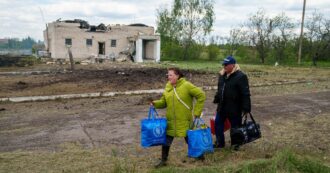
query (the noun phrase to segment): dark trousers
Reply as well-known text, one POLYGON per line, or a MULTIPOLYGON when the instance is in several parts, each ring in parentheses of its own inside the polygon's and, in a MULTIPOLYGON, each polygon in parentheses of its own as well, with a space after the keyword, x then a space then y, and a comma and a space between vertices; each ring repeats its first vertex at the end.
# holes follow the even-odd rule
POLYGON ((232 116, 227 115, 224 113, 220 112, 220 113, 218 112, 216 116, 215 123, 216 142, 216 145, 219 147, 224 147, 225 145, 224 127, 224 123, 227 118, 228 118, 231 124, 231 128, 236 128, 241 127, 242 123, 242 116, 240 115, 230 115, 232 116))
MULTIPOLYGON (((175 137, 171 136, 166 135, 166 144, 164 145, 162 145, 162 155, 161 159, 164 161, 168 161, 167 160, 169 153, 170 147, 174 139, 174 138, 175 137)), ((185 140, 186 144, 188 144, 188 138, 186 135, 185 140)))

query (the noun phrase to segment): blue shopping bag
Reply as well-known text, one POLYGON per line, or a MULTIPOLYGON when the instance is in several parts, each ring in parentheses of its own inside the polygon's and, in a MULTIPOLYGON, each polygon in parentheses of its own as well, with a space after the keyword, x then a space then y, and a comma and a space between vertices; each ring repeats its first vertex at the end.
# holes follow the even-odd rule
POLYGON ((200 156, 204 154, 205 153, 210 153, 214 151, 213 146, 211 131, 211 129, 205 125, 205 122, 200 118, 196 118, 194 121, 192 130, 188 130, 187 132, 188 140, 188 157, 193 157, 195 158, 200 156))
POLYGON ((157 112, 155 108, 152 106, 150 106, 148 116, 148 118, 142 119, 141 122, 141 146, 144 147, 148 147, 161 145, 166 144, 166 132, 167 122, 166 118, 159 117, 157 112))

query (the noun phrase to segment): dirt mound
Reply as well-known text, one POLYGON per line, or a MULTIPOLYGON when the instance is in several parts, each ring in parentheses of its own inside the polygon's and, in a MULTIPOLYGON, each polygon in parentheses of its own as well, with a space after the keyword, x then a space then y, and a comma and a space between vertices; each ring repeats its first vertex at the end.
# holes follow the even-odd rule
MULTIPOLYGON (((5 81, 3 85, 1 86, 0 97, 20 96, 49 95, 73 93, 95 92, 110 91, 125 91, 134 90, 157 89, 165 88, 167 69, 163 68, 131 68, 125 67, 123 68, 114 68, 98 70, 94 69, 81 69, 73 72, 59 73, 53 73, 37 75, 0 76, 0 81, 5 81)), ((217 75, 204 72, 200 72, 191 70, 182 70, 186 78, 197 86, 216 85, 217 75)))

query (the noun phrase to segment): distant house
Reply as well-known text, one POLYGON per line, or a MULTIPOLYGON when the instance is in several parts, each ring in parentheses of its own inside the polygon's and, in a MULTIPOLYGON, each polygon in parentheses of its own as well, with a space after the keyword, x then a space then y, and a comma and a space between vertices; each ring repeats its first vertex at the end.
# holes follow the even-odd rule
POLYGON ((76 20, 56 21, 48 24, 44 32, 45 48, 49 53, 51 58, 58 59, 69 59, 68 53, 68 49, 71 49, 73 56, 76 61, 84 60, 90 58, 112 59, 116 59, 124 56, 129 57, 135 62, 141 62, 148 60, 159 62, 160 58, 160 36, 155 33, 154 28, 143 24, 119 25, 120 24, 112 25, 107 25, 101 24, 97 26, 89 25, 85 20, 74 19, 76 20))
POLYGON ((0 38, 0 44, 8 44, 9 43, 9 39, 5 38, 0 38))

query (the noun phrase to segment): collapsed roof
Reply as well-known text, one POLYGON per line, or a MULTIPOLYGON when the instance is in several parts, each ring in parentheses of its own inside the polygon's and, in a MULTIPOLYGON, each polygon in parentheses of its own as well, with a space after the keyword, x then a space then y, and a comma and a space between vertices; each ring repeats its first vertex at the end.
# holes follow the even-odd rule
MULTIPOLYGON (((61 21, 61 18, 57 20, 57 22, 74 23, 78 23, 80 24, 79 28, 84 29, 88 29, 88 31, 93 32, 102 31, 100 32, 104 31, 103 32, 107 30, 107 26, 106 25, 102 23, 97 26, 95 25, 90 25, 87 21, 80 19, 69 20, 65 20, 61 21)), ((147 25, 140 23, 134 23, 132 24, 127 25, 130 26, 145 27, 149 27, 147 25)))

